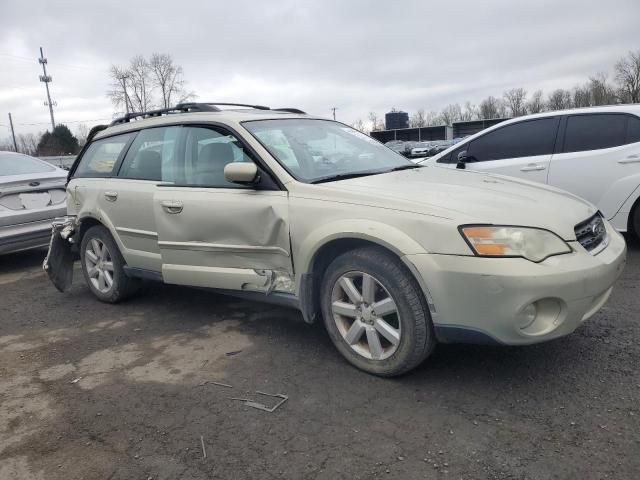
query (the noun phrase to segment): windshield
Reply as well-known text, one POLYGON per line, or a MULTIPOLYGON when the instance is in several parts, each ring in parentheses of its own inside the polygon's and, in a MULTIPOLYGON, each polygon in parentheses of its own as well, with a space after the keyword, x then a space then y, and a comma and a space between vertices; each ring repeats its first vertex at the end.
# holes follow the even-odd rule
POLYGON ((5 176, 41 173, 55 171, 55 167, 37 159, 29 156, 18 154, 0 152, 0 176, 5 176))
POLYGON ((309 183, 388 172, 395 169, 415 167, 416 165, 363 133, 337 122, 323 120, 301 119, 284 119, 280 120, 264 120, 243 122, 243 126, 267 149, 290 174, 300 181, 309 183))

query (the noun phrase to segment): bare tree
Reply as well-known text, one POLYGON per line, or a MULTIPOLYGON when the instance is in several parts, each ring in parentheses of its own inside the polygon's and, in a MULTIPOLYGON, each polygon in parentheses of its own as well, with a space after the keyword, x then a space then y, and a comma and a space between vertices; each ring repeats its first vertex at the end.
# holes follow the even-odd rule
POLYGON ((371 124, 371 130, 369 131, 373 131, 384 130, 385 128, 384 121, 374 112, 370 112, 368 116, 369 120, 371 124))
POLYGON ((78 143, 80 147, 84 146, 86 143, 87 138, 89 130, 88 129, 87 125, 83 123, 79 124, 78 124, 75 130, 75 135, 78 140, 78 143))
POLYGON ((601 72, 593 76, 589 77, 588 87, 590 95, 590 105, 610 105, 616 103, 617 99, 614 87, 608 81, 607 73, 601 72))
POLYGON ((361 119, 359 119, 354 122, 350 125, 355 129, 358 130, 363 133, 367 133, 366 131, 366 127, 365 122, 361 119))
POLYGON ((508 90, 503 93, 504 103, 508 110, 508 114, 512 117, 516 117, 521 116, 526 114, 526 99, 527 93, 525 89, 521 88, 513 88, 508 90))
POLYGON ((615 65, 615 77, 619 85, 620 95, 624 102, 635 103, 640 103, 640 50, 635 52, 631 52, 625 57, 619 60, 615 65))
POLYGON ((531 98, 527 103, 527 113, 532 114, 543 112, 545 108, 543 97, 543 90, 537 90, 532 94, 531 98))
POLYGON ((180 103, 195 98, 195 92, 186 92, 185 87, 186 83, 183 77, 183 70, 181 66, 175 64, 171 56, 167 54, 154 53, 151 57, 149 64, 152 74, 153 85, 158 89, 160 96, 160 107, 167 108, 171 106, 175 103, 180 103))
POLYGON ((462 116, 462 110, 459 104, 450 104, 443 109, 440 113, 440 117, 444 125, 450 125, 455 122, 460 120, 462 116))
POLYGON ((549 110, 560 110, 564 109, 571 108, 572 104, 571 97, 571 92, 567 90, 563 89, 555 89, 549 96, 547 102, 547 106, 549 110))
POLYGON ((414 128, 419 127, 423 127, 427 126, 427 120, 426 118, 424 109, 419 109, 418 111, 411 115, 410 121, 409 123, 410 127, 414 128))
POLYGON ((0 141, 0 152, 3 151, 15 151, 13 142, 11 138, 7 137, 5 139, 1 140, 0 141))
POLYGON ((151 110, 154 106, 153 95, 154 84, 151 75, 151 71, 149 63, 142 55, 137 55, 131 59, 128 68, 112 65, 110 71, 110 75, 112 82, 111 87, 113 88, 106 94, 116 106, 125 105, 125 110, 130 111, 143 112, 151 110))
POLYGON ((490 96, 480 102, 479 109, 481 119, 492 119, 500 117, 500 110, 501 104, 500 100, 492 96, 490 96))
POLYGON ((16 136, 16 140, 18 145, 18 150, 22 153, 29 155, 36 155, 38 148, 38 144, 42 135, 41 133, 36 134, 30 133, 23 134, 21 133, 16 136))
POLYGON ((574 107, 578 108, 591 106, 591 92, 588 84, 583 86, 577 85, 573 88, 572 99, 572 103, 574 107))
POLYGON ((426 126, 438 126, 443 124, 443 121, 437 111, 429 111, 426 115, 425 122, 426 120, 426 126))
POLYGON ((461 121, 470 121, 478 119, 479 115, 479 111, 477 106, 468 101, 467 101, 461 116, 461 121))
POLYGON ((132 90, 129 94, 131 103, 134 111, 144 112, 153 109, 153 82, 151 78, 151 71, 149 63, 142 55, 137 55, 130 61, 129 74, 129 84, 132 90))
POLYGON ((127 90, 127 84, 129 80, 129 73, 127 69, 112 64, 109 71, 109 75, 111 79, 111 88, 107 93, 107 98, 108 96, 116 108, 123 107, 123 110, 129 111, 130 103, 127 90))

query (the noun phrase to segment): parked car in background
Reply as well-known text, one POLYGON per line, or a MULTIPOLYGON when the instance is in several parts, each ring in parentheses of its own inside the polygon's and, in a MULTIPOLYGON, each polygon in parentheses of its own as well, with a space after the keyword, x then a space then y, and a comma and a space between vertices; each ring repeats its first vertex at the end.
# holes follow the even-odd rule
POLYGON ((406 157, 409 157, 413 148, 415 147, 418 142, 401 140, 391 140, 393 141, 386 142, 385 145, 392 150, 406 157))
POLYGON ((409 157, 412 158, 422 158, 427 156, 427 152, 434 146, 434 142, 419 142, 411 149, 409 157))
POLYGON ((70 171, 66 218, 55 222, 56 231, 44 266, 59 290, 68 288, 73 270, 73 249, 79 249, 83 274, 90 291, 101 301, 116 303, 135 293, 140 278, 210 289, 256 300, 270 301, 298 308, 307 322, 323 321, 333 344, 348 361, 364 371, 383 376, 398 375, 411 369, 428 357, 437 341, 520 345, 540 342, 567 335, 604 306, 625 263, 626 243, 590 203, 544 186, 507 178, 491 178, 477 173, 424 167, 404 159, 368 136, 341 123, 310 116, 298 110, 260 108, 221 110, 217 104, 194 103, 143 114, 130 114, 116 121, 89 142, 70 171))
POLYGON ((10 152, 0 152, 0 254, 4 254, 33 248, 44 247, 49 243, 52 219, 66 214, 65 187, 67 172, 44 161, 26 155, 10 152))
POLYGON ((640 236, 640 105, 619 105, 621 106, 597 107, 549 112, 517 118, 503 122, 467 138, 458 144, 427 160, 422 164, 489 172, 512 176, 550 185, 570 192, 595 204, 617 230, 623 232, 630 231, 640 236))

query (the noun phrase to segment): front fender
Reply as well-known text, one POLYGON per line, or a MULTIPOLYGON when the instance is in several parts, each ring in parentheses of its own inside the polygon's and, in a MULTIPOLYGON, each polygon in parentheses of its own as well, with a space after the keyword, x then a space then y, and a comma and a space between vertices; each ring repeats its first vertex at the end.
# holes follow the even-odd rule
POLYGON ((420 244, 401 230, 384 223, 363 219, 343 219, 324 224, 308 233, 302 240, 294 241, 292 246, 297 273, 303 274, 309 272, 316 253, 325 245, 332 241, 339 239, 355 239, 366 240, 384 247, 395 253, 400 257, 411 254, 428 253, 420 244))

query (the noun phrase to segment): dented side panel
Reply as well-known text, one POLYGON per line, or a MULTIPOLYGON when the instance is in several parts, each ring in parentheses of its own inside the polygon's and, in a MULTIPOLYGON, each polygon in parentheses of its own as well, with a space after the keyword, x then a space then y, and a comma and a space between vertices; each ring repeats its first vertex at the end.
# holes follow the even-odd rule
POLYGON ((164 280, 169 283, 206 287, 269 292, 275 289, 289 292, 293 290, 292 277, 293 273, 290 250, 287 192, 278 191, 260 191, 240 189, 165 187, 156 187, 153 206, 158 234, 158 242, 162 259, 162 272, 164 280))

